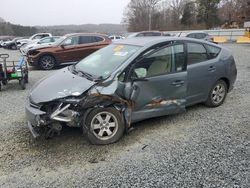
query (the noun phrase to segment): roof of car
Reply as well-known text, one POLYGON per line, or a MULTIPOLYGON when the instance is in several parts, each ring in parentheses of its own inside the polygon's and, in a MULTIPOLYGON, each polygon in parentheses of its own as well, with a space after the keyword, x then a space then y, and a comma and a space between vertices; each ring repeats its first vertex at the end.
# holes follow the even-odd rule
POLYGON ((140 46, 144 46, 157 44, 161 42, 165 42, 169 41, 178 40, 190 41, 202 43, 208 43, 205 41, 203 41, 195 39, 183 37, 169 37, 163 36, 165 37, 158 36, 160 37, 142 37, 130 38, 119 41, 116 41, 113 43, 118 44, 131 45, 140 46))
POLYGON ((84 35, 91 36, 89 35, 94 36, 100 36, 107 37, 107 35, 98 33, 71 33, 69 34, 64 35, 67 37, 71 36, 75 36, 84 35))
POLYGON ((196 33, 208 34, 207 32, 203 31, 195 31, 187 33, 190 34, 198 34, 196 33))

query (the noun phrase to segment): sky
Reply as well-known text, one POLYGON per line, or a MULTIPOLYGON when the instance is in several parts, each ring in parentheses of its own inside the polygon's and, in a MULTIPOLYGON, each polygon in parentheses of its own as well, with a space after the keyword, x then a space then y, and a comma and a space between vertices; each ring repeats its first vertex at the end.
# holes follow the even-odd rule
POLYGON ((5 21, 10 22, 14 24, 18 24, 28 26, 35 26, 40 25, 44 26, 53 25, 83 24, 87 24, 89 23, 93 24, 110 23, 117 24, 121 23, 122 18, 124 10, 126 6, 131 0, 0 0, 0 15, 5 21))

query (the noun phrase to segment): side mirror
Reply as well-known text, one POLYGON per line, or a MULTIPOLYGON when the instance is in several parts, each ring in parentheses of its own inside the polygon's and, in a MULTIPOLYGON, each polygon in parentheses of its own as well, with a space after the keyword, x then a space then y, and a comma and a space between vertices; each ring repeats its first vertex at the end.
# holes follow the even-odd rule
POLYGON ((59 46, 63 49, 65 49, 65 46, 62 44, 59 46))

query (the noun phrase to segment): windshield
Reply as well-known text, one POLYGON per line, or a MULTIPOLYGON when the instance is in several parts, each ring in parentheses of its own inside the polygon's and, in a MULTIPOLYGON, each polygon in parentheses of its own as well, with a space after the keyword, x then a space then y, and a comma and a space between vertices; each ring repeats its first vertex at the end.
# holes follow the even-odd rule
POLYGON ((65 36, 61 37, 58 37, 60 38, 56 40, 55 44, 58 45, 62 43, 67 37, 65 36))
POLYGON ((75 70, 82 71, 93 76, 99 78, 104 79, 106 78, 124 62, 136 52, 140 47, 137 46, 127 45, 112 44, 102 49, 101 49, 82 60, 77 64, 75 66, 75 70))

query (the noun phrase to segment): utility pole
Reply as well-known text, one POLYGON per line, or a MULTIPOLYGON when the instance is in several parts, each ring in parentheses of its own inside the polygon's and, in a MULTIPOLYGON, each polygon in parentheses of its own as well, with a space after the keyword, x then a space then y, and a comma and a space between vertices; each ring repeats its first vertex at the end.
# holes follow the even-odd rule
POLYGON ((149 26, 148 30, 151 31, 152 27, 152 9, 153 8, 149 7, 149 26))

